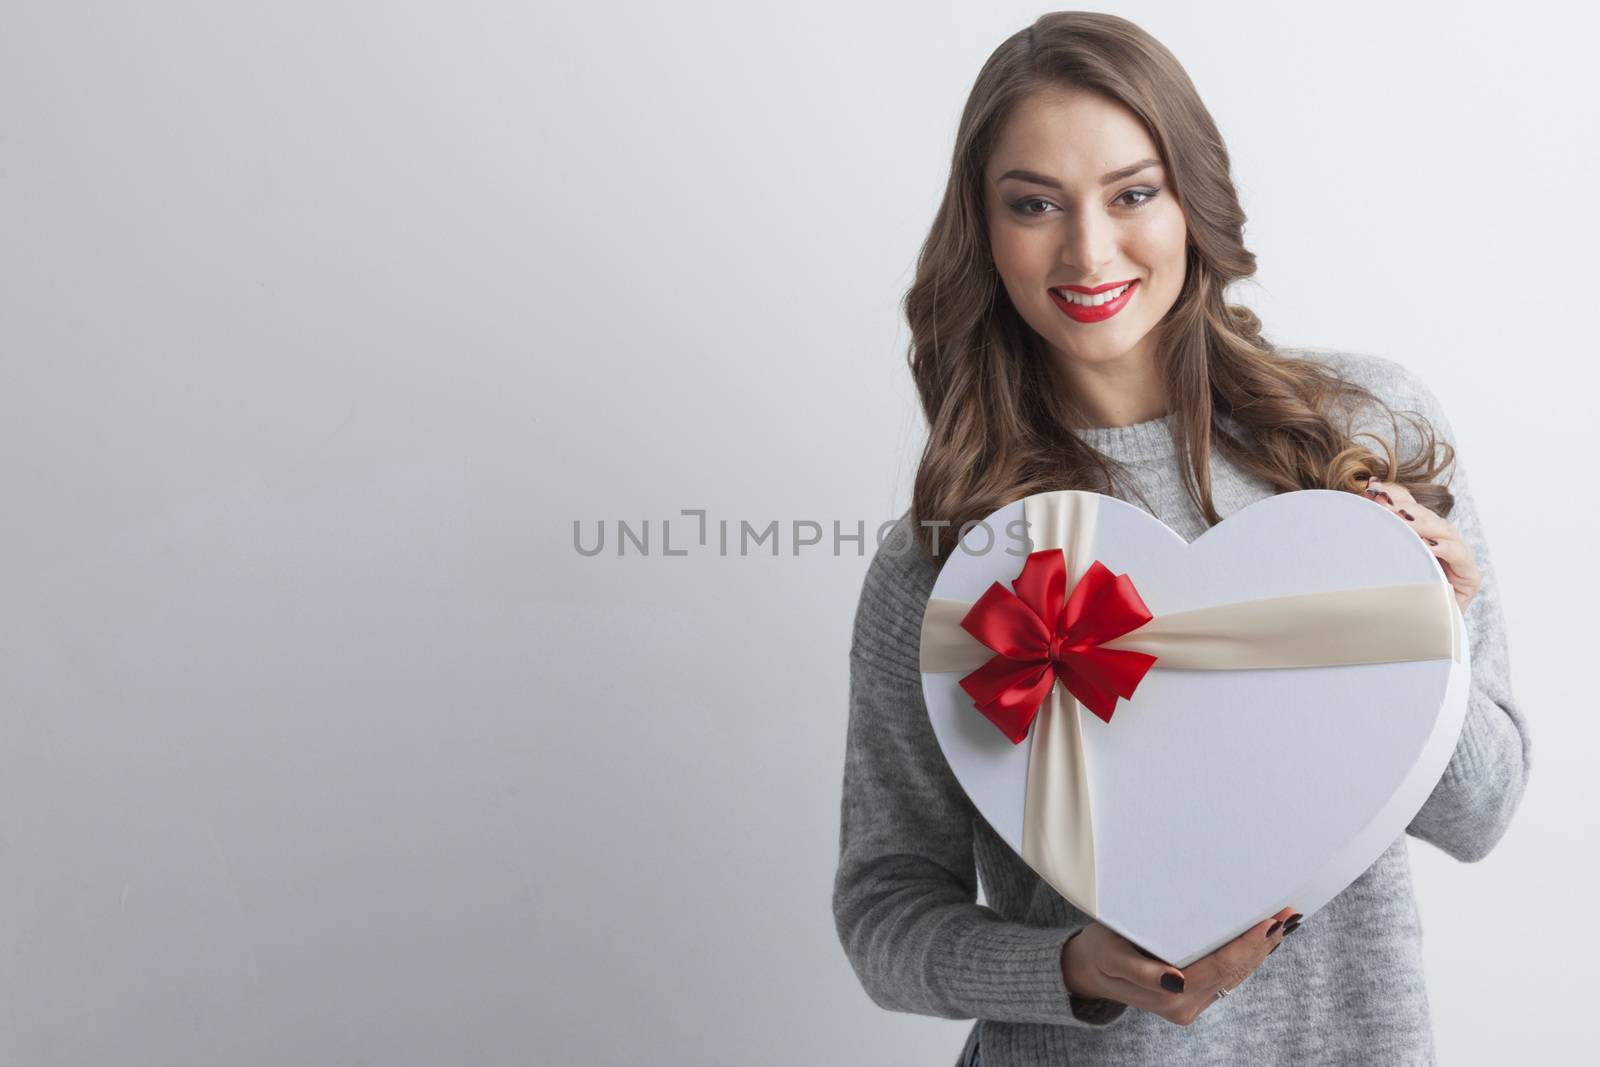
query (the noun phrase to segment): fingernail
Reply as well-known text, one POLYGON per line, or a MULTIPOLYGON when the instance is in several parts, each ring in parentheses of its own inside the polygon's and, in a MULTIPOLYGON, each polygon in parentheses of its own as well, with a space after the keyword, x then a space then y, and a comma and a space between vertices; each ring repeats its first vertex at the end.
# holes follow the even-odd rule
POLYGON ((1286 921, 1286 923, 1291 923, 1298 924, 1304 917, 1302 913, 1294 912, 1286 921))
POLYGON ((1399 509, 1399 514, 1408 521, 1415 522, 1414 517, 1403 509, 1399 509))
POLYGON ((1280 948, 1282 947, 1283 942, 1280 940, 1279 942, 1273 945, 1268 954, 1269 956, 1280 948))
POLYGON ((1366 495, 1373 498, 1377 498, 1379 494, 1379 490, 1368 488, 1363 491, 1365 496, 1366 495))
POLYGON ((1265 936, 1269 938, 1283 925, 1283 920, 1278 920, 1273 923, 1266 932, 1265 936))
POLYGON ((1437 546, 1439 543, 1439 541, 1430 537, 1424 538, 1430 546, 1437 546))
POLYGON ((1393 505, 1393 500, 1387 492, 1380 491, 1378 494, 1386 503, 1393 505))
POLYGON ((1284 936, 1286 937, 1299 929, 1301 924, 1297 921, 1292 921, 1284 927, 1284 936))
POLYGON ((1184 979, 1180 976, 1174 975, 1170 973, 1164 973, 1160 979, 1160 983, 1165 990, 1181 994, 1184 990, 1184 979))

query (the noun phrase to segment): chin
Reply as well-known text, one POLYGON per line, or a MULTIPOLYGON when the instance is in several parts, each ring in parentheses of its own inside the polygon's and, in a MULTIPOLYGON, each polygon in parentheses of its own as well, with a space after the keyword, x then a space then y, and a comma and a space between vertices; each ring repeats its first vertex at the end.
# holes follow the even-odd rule
POLYGON ((1069 357, 1082 362, 1095 364, 1113 362, 1128 354, 1138 343, 1139 338, 1118 334, 1095 339, 1092 343, 1083 343, 1081 339, 1074 342, 1064 342, 1059 346, 1069 357))

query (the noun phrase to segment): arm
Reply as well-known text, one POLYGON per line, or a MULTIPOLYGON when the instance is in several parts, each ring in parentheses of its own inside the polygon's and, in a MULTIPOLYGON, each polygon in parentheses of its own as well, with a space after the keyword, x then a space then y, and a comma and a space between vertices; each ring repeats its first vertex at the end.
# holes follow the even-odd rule
MULTIPOLYGON (((1509 654, 1499 586, 1466 470, 1458 454, 1448 485, 1456 500, 1449 517, 1473 553, 1483 580, 1463 617, 1472 659, 1468 705, 1460 738, 1442 778, 1406 831, 1464 862, 1484 859, 1504 834, 1523 796, 1530 763, 1530 743, 1526 719, 1511 692, 1509 654)), ((1413 381, 1419 401, 1411 406, 1426 416, 1443 438, 1453 443, 1457 440, 1436 398, 1422 383, 1413 381)))
POLYGON ((840 941, 867 994, 882 1008, 942 1017, 1086 1026, 1106 1026, 1124 1015, 1125 1004, 1070 997, 1063 980, 1063 947, 1076 928, 1039 927, 1004 920, 990 908, 978 905, 973 839, 975 809, 950 770, 929 723, 917 663, 920 625, 935 571, 914 549, 898 559, 880 549, 868 572, 857 611, 850 660, 850 703, 841 815, 840 858, 833 893, 833 909, 840 941))

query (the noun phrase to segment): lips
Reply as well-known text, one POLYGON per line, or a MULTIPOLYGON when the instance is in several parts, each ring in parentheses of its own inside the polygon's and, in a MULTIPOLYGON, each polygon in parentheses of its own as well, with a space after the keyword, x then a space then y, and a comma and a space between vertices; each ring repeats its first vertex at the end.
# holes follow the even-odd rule
POLYGON ((1068 286, 1058 287, 1076 294, 1091 296, 1114 290, 1122 286, 1128 287, 1119 296, 1112 300, 1091 307, 1076 303, 1056 289, 1049 290, 1051 298, 1068 317, 1079 323, 1094 323, 1107 320, 1123 309, 1138 290, 1139 280, 1108 283, 1094 289, 1078 286, 1068 286))
POLYGON ((1092 288, 1076 285, 1067 285, 1055 287, 1086 295, 1093 295, 1118 288, 1131 283, 1135 279, 1126 279, 1108 283, 1092 288))

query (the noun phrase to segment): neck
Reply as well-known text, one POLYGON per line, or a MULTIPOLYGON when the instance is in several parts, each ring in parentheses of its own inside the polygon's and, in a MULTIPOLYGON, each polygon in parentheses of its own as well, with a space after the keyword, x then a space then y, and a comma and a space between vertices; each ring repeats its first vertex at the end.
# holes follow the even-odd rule
POLYGON ((1155 363, 1153 351, 1142 352, 1134 351, 1119 359, 1102 363, 1090 363, 1070 358, 1058 358, 1056 365, 1072 406, 1078 410, 1088 426, 1098 428, 1126 427, 1168 415, 1166 391, 1155 363))

